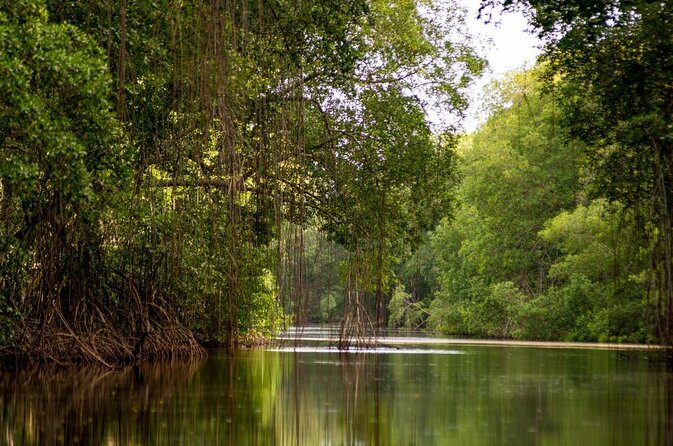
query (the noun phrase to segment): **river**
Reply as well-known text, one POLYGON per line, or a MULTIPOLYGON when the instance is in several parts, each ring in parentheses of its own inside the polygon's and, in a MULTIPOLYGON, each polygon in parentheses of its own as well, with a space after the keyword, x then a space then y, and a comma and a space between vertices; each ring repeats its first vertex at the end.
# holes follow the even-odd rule
POLYGON ((263 349, 243 350, 232 356, 218 350, 198 362, 150 363, 114 372, 85 368, 67 372, 49 367, 29 368, 16 373, 3 372, 0 382, 0 444, 18 445, 482 445, 673 445, 673 371, 651 351, 492 345, 428 344, 418 339, 418 343, 344 355, 313 343, 288 343, 263 349))

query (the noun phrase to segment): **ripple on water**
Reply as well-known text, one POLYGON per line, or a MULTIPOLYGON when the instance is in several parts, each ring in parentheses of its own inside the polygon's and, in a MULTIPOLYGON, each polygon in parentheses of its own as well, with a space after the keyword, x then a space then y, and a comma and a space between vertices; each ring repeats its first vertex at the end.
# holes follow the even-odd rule
POLYGON ((366 349, 356 349, 340 350, 335 347, 307 346, 290 346, 282 347, 268 348, 267 351, 276 352, 320 353, 331 353, 354 354, 423 354, 446 355, 461 355, 467 353, 459 350, 429 349, 397 348, 381 347, 366 349))

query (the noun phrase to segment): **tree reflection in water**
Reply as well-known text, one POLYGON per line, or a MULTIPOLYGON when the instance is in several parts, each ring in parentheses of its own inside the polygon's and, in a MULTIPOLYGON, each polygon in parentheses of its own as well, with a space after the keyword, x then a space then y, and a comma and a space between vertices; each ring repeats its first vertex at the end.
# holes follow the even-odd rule
POLYGON ((14 373, 4 371, 0 377, 0 444, 17 445, 222 445, 389 445, 393 444, 460 445, 498 444, 509 445, 560 444, 661 445, 672 444, 673 376, 668 365, 649 361, 644 354, 623 355, 607 351, 466 347, 459 351, 390 354, 251 350, 231 355, 215 352, 207 359, 196 362, 150 363, 113 372, 90 368, 66 371, 40 365, 14 373))

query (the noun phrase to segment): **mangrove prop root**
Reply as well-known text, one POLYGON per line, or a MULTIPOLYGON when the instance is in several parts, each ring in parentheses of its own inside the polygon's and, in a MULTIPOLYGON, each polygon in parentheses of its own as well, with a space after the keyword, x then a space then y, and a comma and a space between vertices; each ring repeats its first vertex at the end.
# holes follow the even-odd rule
POLYGON ((118 368, 124 365, 148 359, 200 358, 206 355, 205 351, 195 339, 190 330, 183 326, 165 304, 156 300, 153 304, 130 305, 123 309, 118 308, 113 310, 87 302, 87 311, 78 311, 76 316, 67 317, 59 307, 54 304, 48 307, 43 314, 35 314, 18 322, 15 332, 15 345, 11 353, 15 358, 32 362, 51 362, 62 365, 85 364, 98 364, 107 368, 118 368))

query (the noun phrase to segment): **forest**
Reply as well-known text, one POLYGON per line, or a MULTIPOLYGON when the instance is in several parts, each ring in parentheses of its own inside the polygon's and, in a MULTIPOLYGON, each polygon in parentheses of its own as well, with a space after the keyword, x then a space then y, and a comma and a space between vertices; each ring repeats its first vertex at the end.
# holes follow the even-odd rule
POLYGON ((490 23, 513 8, 524 12, 546 49, 535 67, 513 73, 488 87, 487 121, 470 135, 462 130, 470 86, 487 67, 465 24, 465 11, 450 0, 88 0, 82 1, 18 0, 0 3, 0 349, 3 357, 62 363, 92 362, 108 366, 154 358, 202 356, 208 346, 236 347, 264 342, 286 326, 330 322, 341 326, 343 348, 362 342, 387 326, 432 330, 454 335, 517 339, 673 344, 673 8, 669 1, 481 0, 480 19, 490 23))

